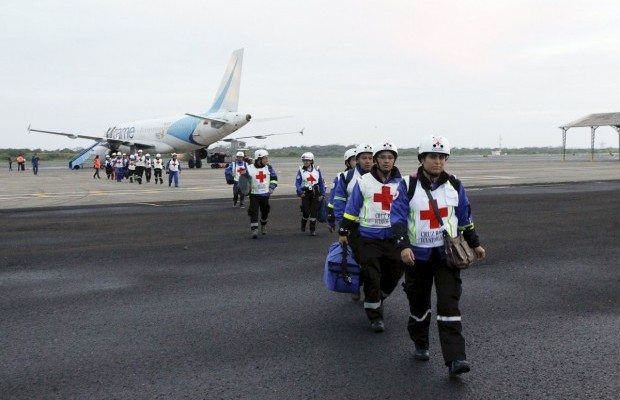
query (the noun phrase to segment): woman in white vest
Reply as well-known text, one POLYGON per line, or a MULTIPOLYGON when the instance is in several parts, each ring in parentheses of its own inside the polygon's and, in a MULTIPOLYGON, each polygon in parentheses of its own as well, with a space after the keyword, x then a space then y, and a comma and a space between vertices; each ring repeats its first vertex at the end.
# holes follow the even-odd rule
POLYGON ((169 186, 174 182, 175 187, 179 187, 179 176, 181 172, 181 166, 180 162, 177 158, 177 154, 172 152, 172 159, 169 160, 166 166, 166 171, 168 175, 169 186))
POLYGON ((254 163, 247 166, 248 177, 250 180, 250 203, 248 213, 250 220, 251 237, 255 239, 258 237, 259 213, 260 211, 260 218, 261 234, 265 235, 267 231, 266 227, 270 210, 269 198, 277 186, 277 175, 275 171, 268 162, 268 152, 263 149, 255 150, 254 159, 254 163))
POLYGON ((418 159, 421 165, 415 174, 402 180, 398 189, 398 195, 392 206, 391 219, 392 229, 402 261, 406 264, 405 289, 409 301, 410 315, 408 322, 408 330, 415 347, 414 358, 425 361, 430 359, 429 344, 429 327, 431 319, 431 292, 434 281, 437 298, 437 322, 443 359, 452 376, 470 371, 470 365, 466 360, 465 341, 462 335, 461 315, 459 307, 461 288, 460 270, 448 267, 445 260, 443 233, 445 229, 450 236, 455 237, 458 229, 464 236, 479 258, 484 258, 486 254, 474 229, 470 204, 460 180, 444 171, 450 152, 449 140, 441 136, 432 136, 423 139, 419 145, 418 159), (444 225, 440 223, 431 204, 427 191, 431 193, 444 225))
POLYGON ((403 274, 404 266, 394 243, 390 226, 390 217, 391 205, 396 195, 396 191, 401 179, 401 175, 395 164, 398 154, 397 148, 389 141, 374 146, 373 159, 375 164, 368 173, 359 178, 346 205, 345 211, 339 233, 339 243, 348 244, 348 235, 355 235, 356 230, 359 234, 358 258, 362 268, 361 277, 365 296, 364 308, 372 329, 376 332, 383 332, 385 328, 383 318, 383 302, 394 290, 403 274))
POLYGON ((298 170, 295 183, 297 196, 302 199, 301 208, 302 215, 301 222, 301 232, 305 232, 307 223, 309 220, 310 235, 315 237, 316 233, 317 214, 319 210, 319 206, 325 195, 325 184, 319 167, 314 165, 314 155, 310 152, 305 152, 301 157, 303 164, 298 170))
POLYGON ((161 158, 161 154, 157 153, 155 159, 153 160, 154 180, 155 184, 157 184, 159 179, 159 184, 163 184, 163 182, 162 174, 164 167, 163 161, 161 158))

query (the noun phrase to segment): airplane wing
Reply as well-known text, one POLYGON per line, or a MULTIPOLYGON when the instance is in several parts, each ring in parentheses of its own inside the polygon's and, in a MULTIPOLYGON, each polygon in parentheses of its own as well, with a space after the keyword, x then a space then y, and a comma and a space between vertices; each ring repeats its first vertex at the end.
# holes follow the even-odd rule
POLYGON ((303 135, 303 132, 305 128, 304 128, 299 131, 294 132, 278 133, 266 134, 262 135, 246 136, 230 138, 222 139, 222 141, 229 142, 234 140, 245 139, 251 139, 249 138, 258 139, 265 139, 270 136, 282 135, 293 134, 299 134, 303 135))
POLYGON ((35 132, 53 134, 59 135, 66 136, 73 139, 77 139, 80 138, 94 140, 99 142, 104 141, 107 139, 100 136, 94 136, 86 135, 74 134, 62 132, 47 131, 43 130, 32 129, 30 125, 28 127, 28 132, 35 132))
POLYGON ((147 143, 133 142, 129 141, 103 137, 68 133, 34 129, 33 130, 29 124, 28 129, 28 133, 32 132, 45 133, 65 136, 74 139, 89 139, 101 143, 105 142, 109 144, 111 148, 118 148, 119 145, 134 146, 138 149, 146 149, 155 148, 155 146, 151 144, 147 143))

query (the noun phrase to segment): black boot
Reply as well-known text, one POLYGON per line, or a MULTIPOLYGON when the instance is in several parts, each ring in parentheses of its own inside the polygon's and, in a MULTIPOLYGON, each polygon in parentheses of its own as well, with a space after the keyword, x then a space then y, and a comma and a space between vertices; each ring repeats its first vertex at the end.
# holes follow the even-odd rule
POLYGON ((307 219, 306 219, 302 217, 301 222, 301 232, 305 232, 306 231, 306 227, 307 219))

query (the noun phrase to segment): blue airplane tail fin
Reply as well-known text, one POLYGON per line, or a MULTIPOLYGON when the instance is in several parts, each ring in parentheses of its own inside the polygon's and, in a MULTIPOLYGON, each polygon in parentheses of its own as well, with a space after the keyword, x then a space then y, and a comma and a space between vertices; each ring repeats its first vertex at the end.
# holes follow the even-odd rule
POLYGON ((238 104, 242 66, 243 54, 244 49, 239 49, 233 52, 230 59, 211 108, 207 112, 207 114, 222 111, 230 112, 231 111, 238 111, 238 104))

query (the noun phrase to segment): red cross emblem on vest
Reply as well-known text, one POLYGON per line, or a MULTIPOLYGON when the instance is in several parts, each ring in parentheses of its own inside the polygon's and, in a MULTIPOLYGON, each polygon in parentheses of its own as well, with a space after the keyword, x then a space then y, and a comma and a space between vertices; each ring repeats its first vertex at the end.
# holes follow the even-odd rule
POLYGON ((245 170, 245 168, 244 167, 240 167, 237 169, 237 173, 239 174, 243 174, 245 170))
POLYGON ((260 173, 256 175, 256 179, 257 179, 261 182, 259 183, 263 183, 263 182, 267 176, 267 174, 266 176, 262 170, 258 172, 260 173))
POLYGON ((393 198, 391 194, 391 191, 389 186, 383 186, 381 190, 381 193, 375 193, 373 197, 373 201, 376 202, 381 203, 381 208, 385 211, 389 211, 393 200, 393 198))
MULTIPOLYGON (((429 204, 429 210, 425 210, 420 212, 420 216, 421 220, 429 220, 431 229, 435 228, 439 228, 440 226, 439 220, 437 218, 433 209, 433 205, 429 199, 428 206, 429 204)), ((439 213, 442 218, 448 216, 448 207, 443 207, 438 209, 439 213)), ((437 200, 433 201, 437 204, 437 200)))
POLYGON ((308 178, 307 179, 308 183, 309 181, 312 186, 316 180, 313 175, 310 174, 308 178))

